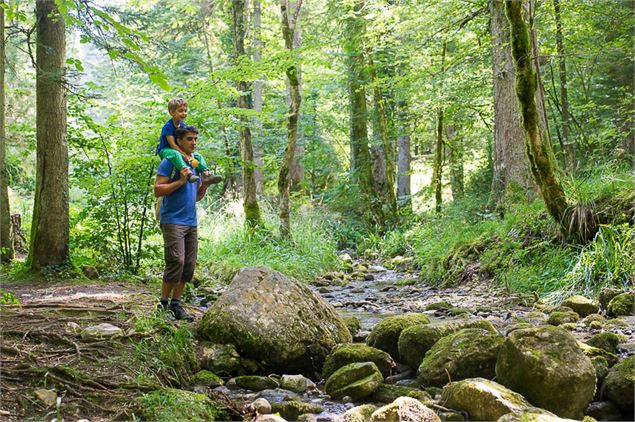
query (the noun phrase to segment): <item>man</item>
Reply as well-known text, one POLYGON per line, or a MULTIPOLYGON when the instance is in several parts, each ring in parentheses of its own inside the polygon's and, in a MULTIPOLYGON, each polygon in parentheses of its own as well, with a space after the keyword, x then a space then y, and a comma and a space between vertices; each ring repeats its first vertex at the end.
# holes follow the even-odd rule
MULTIPOLYGON (((191 174, 198 175, 197 170, 188 166, 184 167, 178 173, 169 160, 163 159, 158 168, 154 188, 155 197, 163 197, 160 212, 160 225, 164 241, 164 251, 165 267, 161 291, 159 310, 170 312, 178 320, 193 321, 193 317, 184 310, 180 303, 182 293, 186 283, 192 280, 197 257, 197 227, 196 202, 202 199, 212 181, 193 183, 187 182, 191 174)), ((175 130, 175 140, 177 144, 187 157, 192 158, 195 150, 198 137, 198 128, 191 126, 186 126, 175 130)))

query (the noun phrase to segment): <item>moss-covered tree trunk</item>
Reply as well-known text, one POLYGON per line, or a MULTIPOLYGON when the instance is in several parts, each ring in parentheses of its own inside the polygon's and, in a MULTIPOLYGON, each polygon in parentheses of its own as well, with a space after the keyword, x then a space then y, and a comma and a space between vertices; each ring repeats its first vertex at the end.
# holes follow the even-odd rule
MULTIPOLYGON (((258 116, 255 120, 256 132, 256 139, 253 143, 255 168, 254 175, 256 182, 256 187, 257 193, 262 194, 264 190, 264 154, 262 145, 263 131, 262 119, 258 116)), ((252 40, 253 44, 252 51, 254 63, 259 63, 261 60, 263 44, 262 37, 261 0, 253 0, 252 29, 252 40)), ((254 109, 259 115, 262 111, 263 101, 263 89, 264 81, 260 79, 254 82, 253 95, 254 93, 254 109)))
MULTIPOLYGON (((285 71, 287 77, 290 95, 290 101, 287 122, 287 144, 280 168, 278 180, 278 187, 280 202, 279 214, 280 218, 280 233, 283 238, 291 238, 290 219, 290 192, 291 178, 290 171, 294 161, 294 156, 298 135, 298 128, 299 112, 301 101, 299 73, 299 65, 293 62, 285 71)), ((280 0, 282 34, 284 39, 285 45, 289 52, 293 53, 294 49, 295 28, 301 5, 301 3, 297 5, 293 15, 289 15, 288 5, 287 0, 280 0)))
POLYGON ((453 200, 457 200, 464 197, 464 166, 463 162, 464 152, 463 140, 461 136, 457 134, 457 130, 455 125, 448 125, 446 130, 447 134, 447 143, 449 151, 450 181, 453 200))
POLYGON ((36 4, 37 34, 36 68, 36 115, 37 149, 36 182, 28 264, 32 271, 39 271, 45 267, 63 264, 69 260, 69 221, 68 150, 66 136, 66 98, 64 85, 65 39, 65 23, 54 1, 38 0, 36 4))
POLYGON ((531 171, 538 186, 549 214, 560 224, 564 232, 568 233, 568 225, 564 220, 567 204, 565 195, 557 174, 557 164, 554 158, 552 149, 545 132, 541 129, 539 112, 535 97, 538 80, 537 75, 532 64, 532 51, 530 39, 530 32, 523 15, 525 10, 524 1, 512 0, 505 0, 505 12, 510 25, 510 34, 512 50, 512 55, 516 72, 516 93, 521 114, 523 128, 525 133, 525 145, 531 171))
POLYGON ((0 263, 5 263, 10 262, 13 258, 13 246, 10 237, 10 213, 8 191, 8 178, 7 169, 5 161, 6 157, 5 107, 5 97, 4 84, 5 68, 4 64, 5 50, 4 25, 4 9, 2 6, 5 2, 0 0, 0 87, 3 87, 0 93, 0 263))
POLYGON ((525 152, 524 131, 521 124, 519 108, 515 92, 515 73, 510 44, 509 23, 506 18, 504 8, 504 0, 491 0, 490 5, 490 28, 492 40, 492 62, 494 97, 494 135, 492 193, 492 202, 496 203, 503 198, 506 190, 514 187, 521 190, 528 195, 537 190, 531 174, 525 152))
MULTIPOLYGON (((435 208, 437 212, 441 212, 442 202, 442 175, 444 156, 443 125, 444 112, 442 107, 440 105, 437 111, 437 113, 435 156, 433 166, 433 171, 432 184, 435 194, 435 208)), ((440 74, 443 75, 444 71, 447 46, 447 42, 444 40, 442 50, 440 74)))
POLYGON ((350 102, 350 134, 351 156, 351 173, 353 182, 357 184, 363 197, 361 203, 368 208, 376 224, 383 226, 384 220, 382 206, 375 188, 372 171, 372 163, 368 144, 367 113, 366 96, 364 84, 367 80, 363 50, 363 39, 365 28, 364 20, 361 15, 364 4, 363 0, 356 0, 345 21, 346 35, 343 42, 344 50, 347 58, 348 78, 348 90, 350 102))
MULTIPOLYGON (((240 120, 240 142, 241 156, 243 163, 243 191, 244 197, 243 206, 245 214, 245 220, 248 227, 253 228, 261 224, 261 214, 257 199, 257 194, 255 172, 254 154, 251 139, 251 133, 247 117, 241 115, 240 120)), ((240 63, 245 56, 245 47, 244 43, 245 35, 245 0, 232 0, 233 24, 233 41, 236 58, 236 62, 240 63)), ((239 108, 246 109, 250 109, 250 89, 249 84, 245 81, 238 81, 238 87, 239 95, 237 103, 239 108)))

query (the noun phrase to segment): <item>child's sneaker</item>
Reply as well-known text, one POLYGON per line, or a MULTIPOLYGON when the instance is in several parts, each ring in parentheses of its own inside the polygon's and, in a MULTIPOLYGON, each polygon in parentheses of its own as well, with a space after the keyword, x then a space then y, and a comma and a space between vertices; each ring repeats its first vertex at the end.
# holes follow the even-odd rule
POLYGON ((211 173, 203 177, 203 181, 209 184, 215 184, 219 183, 222 179, 221 176, 212 174, 211 173))
POLYGON ((194 174, 190 174, 188 177, 188 182, 193 183, 198 182, 200 177, 194 174))

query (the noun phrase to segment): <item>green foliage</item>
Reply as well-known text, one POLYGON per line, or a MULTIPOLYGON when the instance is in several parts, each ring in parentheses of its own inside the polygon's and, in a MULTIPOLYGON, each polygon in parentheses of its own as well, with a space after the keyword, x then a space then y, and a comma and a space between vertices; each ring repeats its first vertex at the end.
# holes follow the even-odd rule
POLYGON ((0 292, 1 296, 0 301, 0 305, 19 305, 20 303, 19 299, 13 294, 13 292, 0 288, 0 292))
POLYGON ((321 211, 305 207, 294 211, 291 216, 292 226, 292 240, 285 240, 272 235, 278 226, 277 218, 273 214, 274 210, 264 207, 264 226, 254 231, 245 229, 242 218, 242 208, 239 202, 228 204, 205 219, 199 230, 199 264, 208 272, 221 275, 221 278, 231 277, 242 266, 266 266, 302 280, 308 280, 320 274, 337 268, 338 264, 335 238, 329 233, 324 217, 319 215, 321 211))
POLYGON ((142 396, 140 400, 141 411, 145 420, 150 420, 160 422, 169 422, 181 420, 207 422, 205 421, 225 420, 226 416, 221 405, 213 401, 206 395, 182 390, 170 389, 163 389, 148 393, 142 396))

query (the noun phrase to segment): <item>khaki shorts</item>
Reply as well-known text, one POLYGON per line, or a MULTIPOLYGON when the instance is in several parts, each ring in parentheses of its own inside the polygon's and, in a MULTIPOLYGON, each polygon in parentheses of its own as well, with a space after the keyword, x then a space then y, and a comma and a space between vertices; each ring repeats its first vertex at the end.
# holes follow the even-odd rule
POLYGON ((197 228, 188 226, 171 224, 161 224, 161 230, 163 235, 164 245, 164 250, 165 268, 163 276, 163 281, 169 283, 177 283, 181 281, 188 282, 192 280, 197 259, 197 228))

